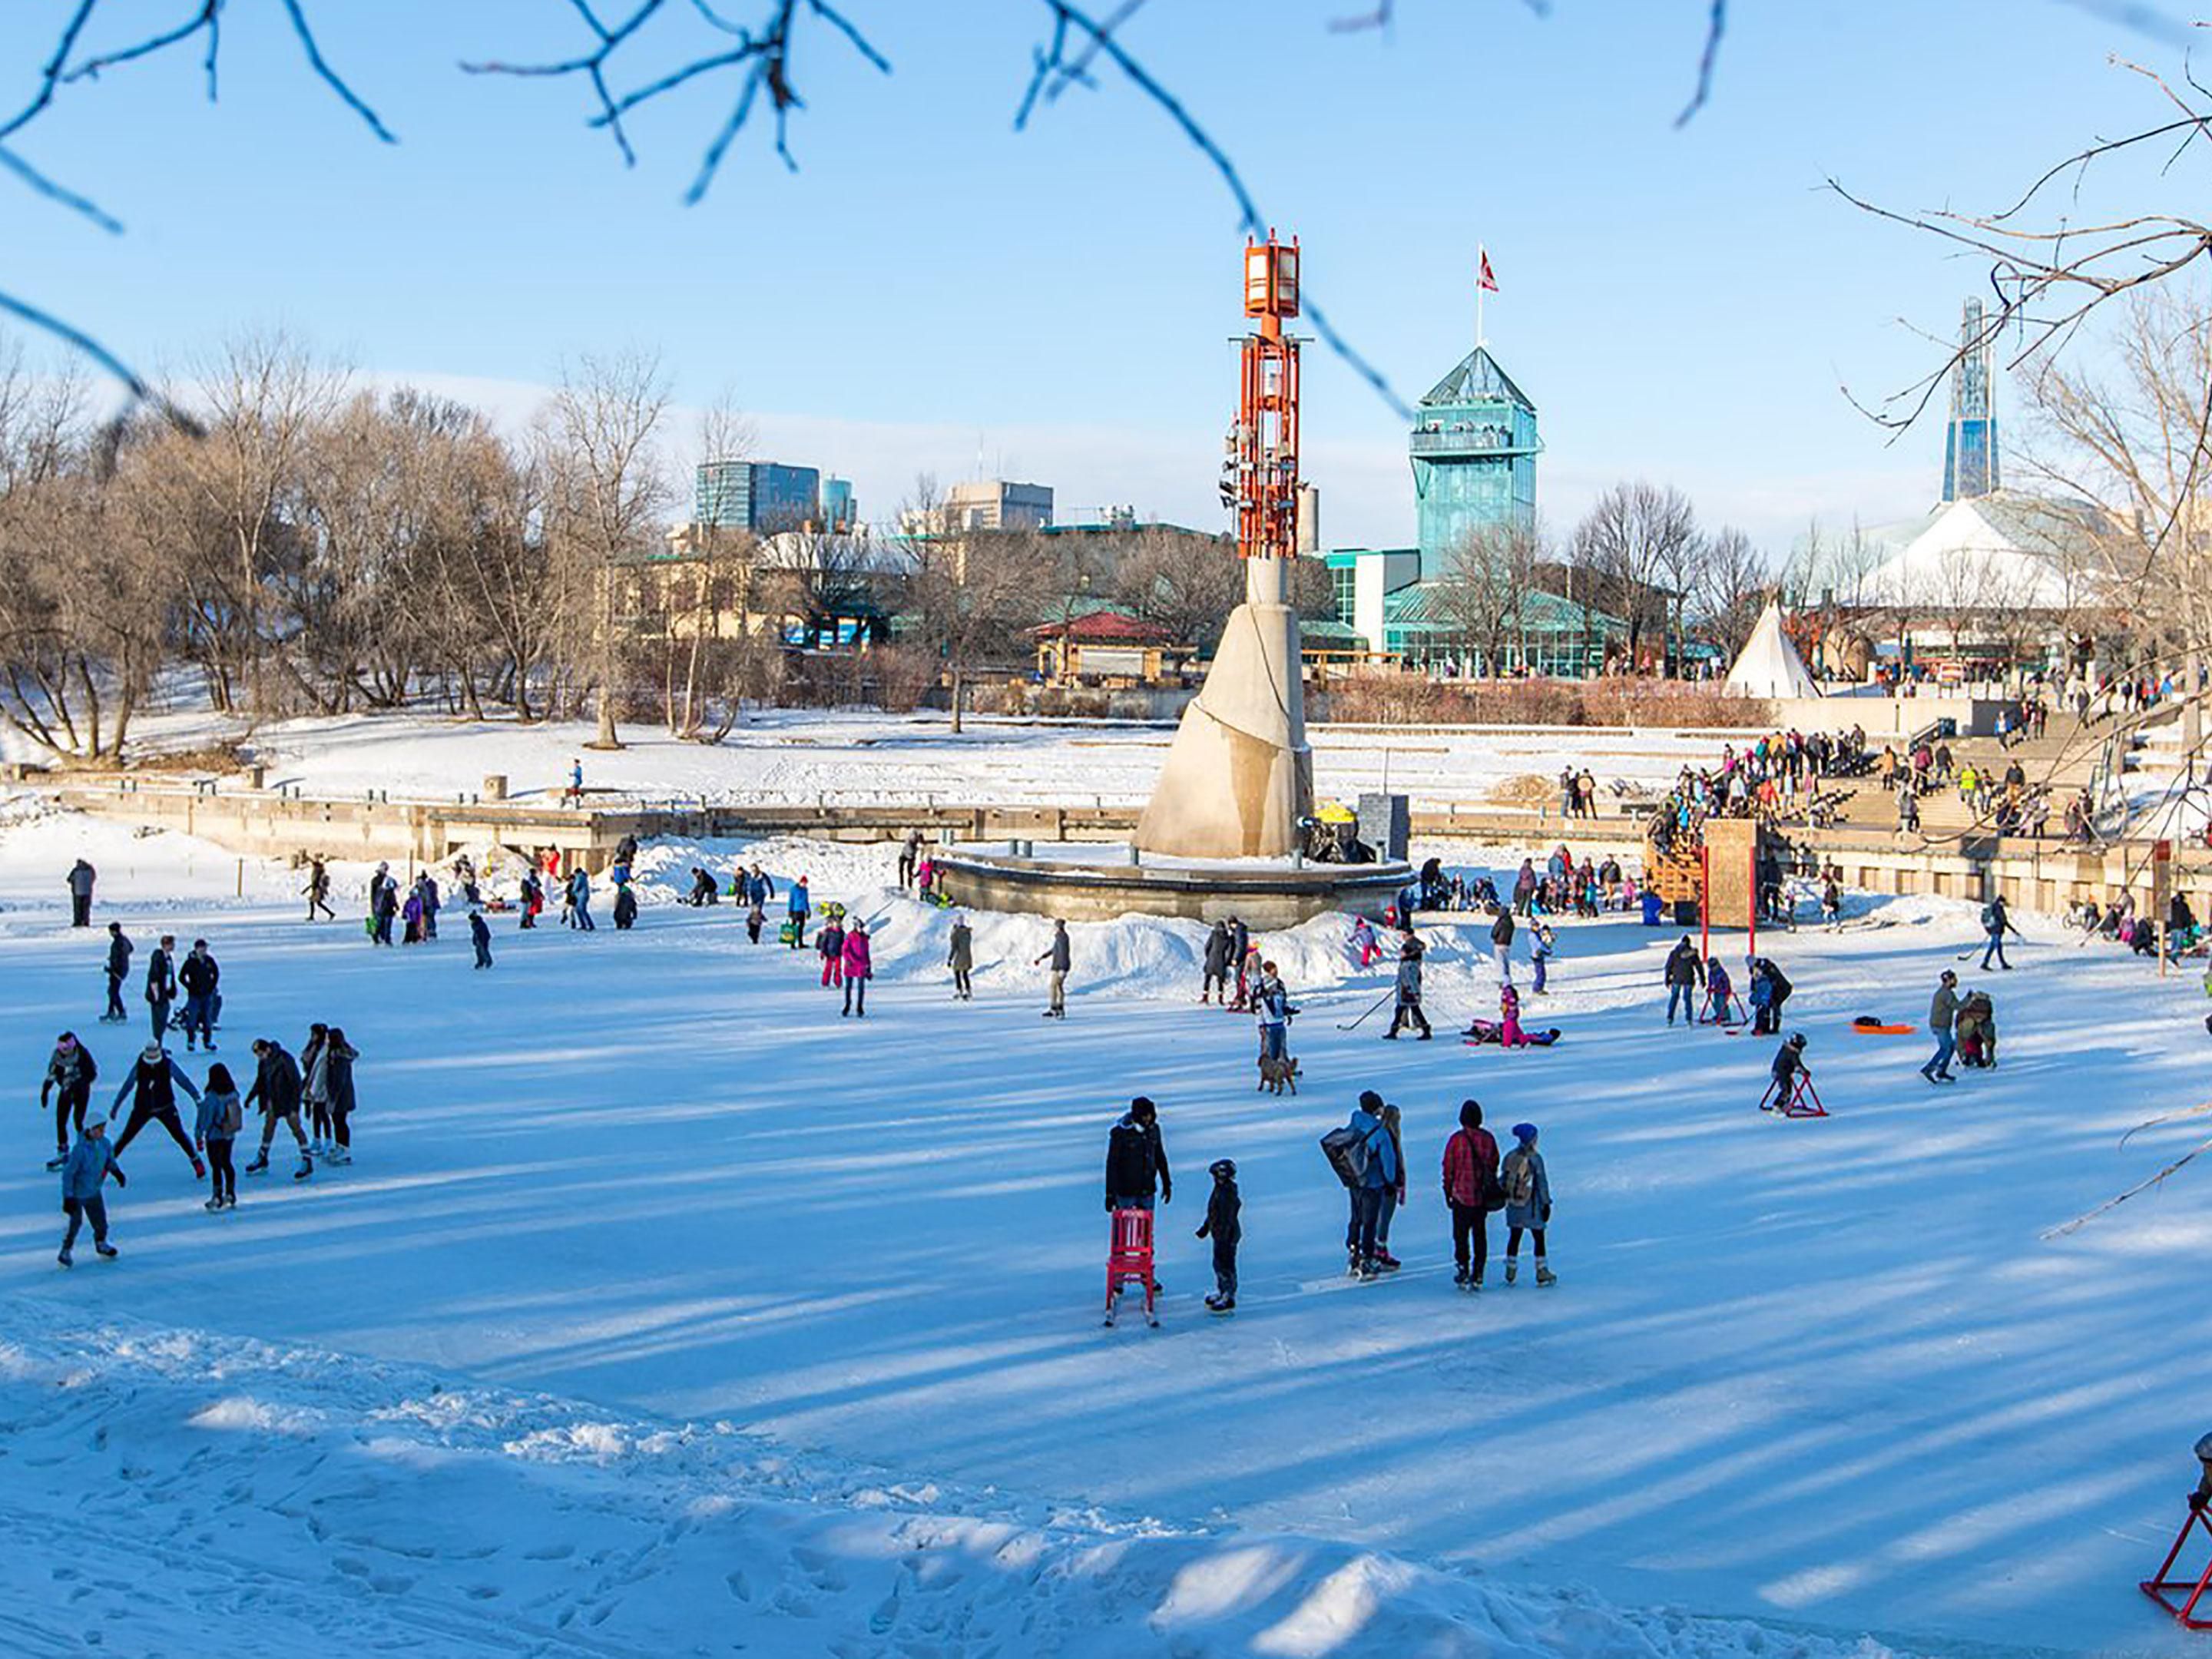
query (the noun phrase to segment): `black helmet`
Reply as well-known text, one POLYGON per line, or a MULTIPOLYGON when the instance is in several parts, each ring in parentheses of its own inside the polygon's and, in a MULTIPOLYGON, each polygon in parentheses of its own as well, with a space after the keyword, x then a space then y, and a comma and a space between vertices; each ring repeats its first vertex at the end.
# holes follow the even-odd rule
POLYGON ((1808 1038, 1802 1031, 1792 1034, 1788 1040, 1788 1047, 1797 1049, 1803 1049, 1807 1045, 1808 1038))
POLYGON ((1209 1166, 1209 1175, 1217 1181, 1233 1180, 1237 1174, 1237 1166, 1232 1159, 1222 1158, 1216 1161, 1209 1166))

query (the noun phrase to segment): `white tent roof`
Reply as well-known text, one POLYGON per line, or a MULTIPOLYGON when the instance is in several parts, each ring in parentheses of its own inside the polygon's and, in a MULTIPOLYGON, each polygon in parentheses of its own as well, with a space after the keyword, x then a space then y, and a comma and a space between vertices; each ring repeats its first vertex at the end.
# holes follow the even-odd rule
POLYGON ((1808 698, 1822 695, 1783 626, 1778 604, 1770 601, 1758 621, 1747 644, 1726 678, 1723 690, 1724 696, 1765 699, 1808 698))

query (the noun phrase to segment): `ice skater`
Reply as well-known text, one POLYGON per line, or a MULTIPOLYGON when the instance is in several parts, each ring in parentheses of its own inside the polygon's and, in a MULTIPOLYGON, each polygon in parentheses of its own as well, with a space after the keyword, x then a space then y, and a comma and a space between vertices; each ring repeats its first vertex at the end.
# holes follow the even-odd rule
POLYGON ((1033 960, 1032 966, 1048 964, 1048 1006, 1042 1017, 1064 1020, 1066 981, 1072 961, 1072 949, 1065 920, 1056 920, 1054 924, 1054 933, 1046 950, 1033 960))
POLYGON ((65 879, 71 899, 72 928, 84 928, 90 925, 96 870, 81 856, 76 861, 65 879))
POLYGON ((210 1196, 203 1207, 211 1212, 235 1206, 234 1140, 243 1127, 243 1109, 234 1079, 224 1063, 217 1062, 210 1066, 198 1106, 195 1140, 206 1156, 211 1185, 210 1196))
POLYGON ((175 943, 174 936, 164 934, 149 959, 143 996, 149 1006, 153 1041, 159 1045, 167 1030, 178 989, 173 957, 175 943))
POLYGON ((1418 1027, 1419 1040, 1430 1040, 1433 1034, 1421 1006, 1424 946, 1417 936, 1408 935, 1402 944, 1395 982, 1395 1004, 1391 1025, 1384 1034, 1385 1040, 1395 1040, 1401 1030, 1418 1027))
POLYGON ((188 1053, 192 1051, 196 1039, 211 1053, 216 1048, 212 1035, 219 995, 220 969, 204 939, 197 939, 176 976, 185 997, 183 1020, 188 1053))
POLYGON ((1689 935, 1685 933, 1668 957, 1663 971, 1663 982, 1668 993, 1667 1024, 1673 1027, 1678 1008, 1683 1015, 1686 1030, 1699 1022, 1696 990, 1705 984, 1706 972, 1689 935))
POLYGON ((1761 1110, 1790 1115, 1801 1089, 1808 1085, 1812 1073, 1802 1060, 1808 1040, 1802 1032, 1791 1034, 1779 1047, 1771 1062, 1770 1085, 1761 1102, 1761 1110))
POLYGON ((866 985, 872 975, 872 955, 866 921, 856 916, 844 938, 842 952, 842 973, 844 992, 844 1005, 840 1014, 865 1018, 866 985))
POLYGON ((1547 1255, 1547 1234, 1552 1210, 1552 1197, 1545 1161, 1537 1148, 1539 1132, 1535 1125, 1524 1122, 1513 1127, 1516 1145, 1500 1165, 1500 1180, 1506 1199, 1505 1211, 1508 1235, 1504 1281, 1509 1286, 1516 1281, 1521 1235, 1527 1231, 1533 1240, 1535 1283, 1547 1288, 1557 1282, 1547 1255))
POLYGON ((93 1084, 97 1080, 98 1069, 92 1055, 70 1030, 58 1034, 40 1089, 40 1105, 44 1109, 52 1095, 55 1115, 54 1124, 57 1153, 46 1168, 58 1170, 66 1160, 71 1146, 70 1130, 82 1136, 93 1084))
POLYGON ((1483 1127, 1483 1110, 1476 1100, 1464 1100, 1459 1112, 1459 1128, 1447 1142, 1443 1162, 1443 1188, 1451 1220, 1456 1286, 1474 1292, 1481 1291, 1488 1257, 1487 1217, 1492 1198, 1498 1195, 1499 1152, 1493 1136, 1483 1127))
POLYGON ((490 931, 480 907, 471 906, 469 911, 469 921, 471 942, 474 951, 474 968, 479 969, 493 967, 490 931))
POLYGON ((2003 940, 2007 931, 2020 938, 2018 931, 2009 921, 2008 907, 2002 895, 1998 893, 1984 908, 1980 919, 1987 940, 1980 968, 1988 972, 1993 957, 1997 969, 2009 971, 2010 965, 2004 957, 2003 940))
POLYGON ((1928 1029, 1936 1039, 1936 1051, 1919 1071, 1932 1085, 1955 1081, 1949 1066, 1955 1052, 1955 1019, 1961 1002, 1957 991, 1957 975, 1948 968, 1940 975, 1939 985, 1931 1000, 1928 1029))
POLYGON ((317 921, 319 910, 324 918, 336 921, 335 910, 329 903, 331 883, 323 859, 312 860, 308 878, 301 890, 307 900, 306 920, 310 923, 317 921))
POLYGON ((965 914, 955 915, 951 924, 947 964, 952 977, 956 1000, 972 1000, 971 976, 973 963, 972 929, 965 914))
POLYGON ((122 1133, 113 1144, 111 1154, 118 1162, 137 1133, 149 1122, 159 1123, 190 1159, 195 1180, 205 1177, 206 1170, 179 1118, 174 1092, 179 1086, 198 1105, 200 1092, 158 1042, 148 1044, 118 1090, 107 1115, 111 1118, 129 1102, 131 1108, 122 1133))
POLYGON ((1208 1169, 1214 1183, 1208 1202, 1206 1218, 1196 1231, 1197 1238, 1212 1240, 1216 1291, 1204 1299, 1209 1311, 1221 1315, 1234 1312, 1237 1286, 1237 1253, 1241 1237, 1241 1198, 1237 1183, 1237 1167, 1234 1161, 1225 1158, 1215 1161, 1208 1169))
POLYGON ((102 1258, 112 1258, 120 1254, 108 1239, 109 1225, 102 1190, 105 1181, 112 1176, 118 1188, 127 1186, 127 1179, 107 1140, 106 1118, 91 1117, 63 1169, 63 1202, 68 1222, 57 1261, 65 1268, 73 1264, 73 1249, 82 1225, 89 1223, 96 1251, 102 1258))
POLYGON ((134 946, 119 922, 111 921, 108 925, 109 945, 106 966, 107 1002, 100 1023, 127 1023, 130 1016, 122 999, 122 988, 128 978, 134 946))
POLYGON ((295 1180, 307 1180, 313 1171, 307 1138, 298 1120, 303 1080, 296 1060, 274 1039, 258 1038, 252 1045, 257 1059, 257 1075, 243 1104, 249 1109, 258 1101, 264 1113, 259 1152, 244 1172, 249 1176, 262 1173, 269 1167, 269 1151, 279 1121, 288 1125, 297 1143, 301 1164, 295 1172, 295 1180))

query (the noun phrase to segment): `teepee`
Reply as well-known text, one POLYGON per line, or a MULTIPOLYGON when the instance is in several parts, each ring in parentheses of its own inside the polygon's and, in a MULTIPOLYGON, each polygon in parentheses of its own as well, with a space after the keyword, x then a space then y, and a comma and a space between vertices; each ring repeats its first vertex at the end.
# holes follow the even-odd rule
POLYGON ((1784 629, 1778 604, 1771 600, 1758 621, 1747 644, 1726 678, 1722 692, 1725 696, 1769 700, 1818 697, 1821 692, 1784 629))

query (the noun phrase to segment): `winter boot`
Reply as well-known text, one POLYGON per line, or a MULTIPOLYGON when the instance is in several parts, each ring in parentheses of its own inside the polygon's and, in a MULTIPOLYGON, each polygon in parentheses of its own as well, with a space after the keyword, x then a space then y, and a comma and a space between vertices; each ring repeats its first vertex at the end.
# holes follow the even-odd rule
POLYGON ((265 1150, 246 1166, 244 1172, 249 1176, 262 1174, 267 1170, 270 1165, 265 1150))
POLYGON ((1518 1267, 1517 1258, 1509 1257, 1505 1265, 1504 1274, 1504 1283, 1510 1286, 1516 1282, 1518 1267))
POLYGON ((1535 1263, 1535 1283, 1540 1287, 1548 1287, 1556 1284, 1557 1277, 1545 1261, 1540 1260, 1535 1263))
POLYGON ((94 1247, 97 1254, 103 1258, 112 1259, 119 1255, 118 1249, 105 1240, 96 1240, 94 1247))
POLYGON ((303 1158, 299 1166, 294 1172, 293 1178, 296 1181, 304 1181, 311 1177, 314 1168, 311 1158, 303 1158))
POLYGON ((1455 1270, 1453 1281, 1455 1287, 1465 1289, 1469 1287, 1472 1282, 1472 1277, 1470 1270, 1463 1266, 1455 1270))
POLYGON ((58 1152, 57 1155, 46 1163, 46 1169, 50 1172, 57 1171, 64 1167, 67 1160, 67 1150, 64 1149, 58 1152))
POLYGON ((70 1248, 64 1247, 58 1253, 57 1259, 58 1264, 65 1268, 73 1266, 73 1255, 70 1248))
POLYGON ((1384 1248, 1378 1247, 1374 1264, 1382 1273, 1395 1273, 1401 1267, 1402 1263, 1384 1248))
POLYGON ((217 1212, 223 1207, 223 1200, 219 1197, 212 1197, 203 1205, 204 1209, 210 1212, 217 1212))

